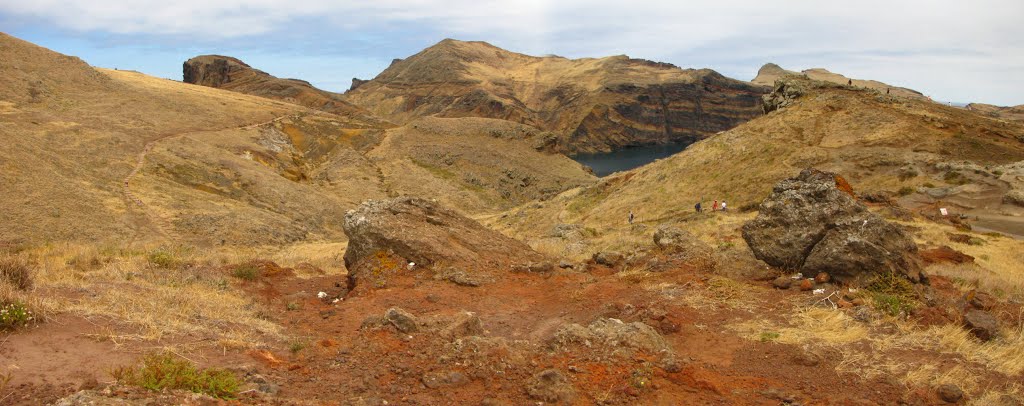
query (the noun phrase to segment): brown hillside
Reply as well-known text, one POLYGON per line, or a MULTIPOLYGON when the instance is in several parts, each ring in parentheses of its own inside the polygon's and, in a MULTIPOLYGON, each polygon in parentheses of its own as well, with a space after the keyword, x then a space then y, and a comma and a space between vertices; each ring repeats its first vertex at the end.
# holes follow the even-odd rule
POLYGON ((967 109, 987 116, 1009 121, 1024 122, 1024 105, 1006 107, 980 103, 971 103, 966 106, 967 109))
POLYGON ((625 146, 699 139, 734 126, 759 115, 758 98, 766 89, 723 77, 712 70, 680 69, 672 65, 619 56, 571 60, 559 57, 535 57, 507 51, 483 42, 466 42, 447 39, 404 60, 397 60, 381 74, 346 93, 347 99, 393 121, 406 122, 425 116, 498 118, 531 125, 558 134, 555 149, 568 153, 606 151, 625 146))
POLYGON ((374 116, 365 110, 343 100, 341 95, 319 89, 302 80, 278 78, 260 70, 253 68, 240 60, 231 57, 215 55, 205 55, 192 58, 183 63, 183 82, 218 88, 292 103, 352 118, 367 127, 385 127, 391 124, 374 116))
POLYGON ((923 94, 915 90, 891 85, 881 82, 872 80, 852 79, 840 74, 831 72, 822 68, 815 68, 803 70, 802 72, 797 72, 786 70, 773 63, 767 63, 759 70, 757 76, 750 82, 759 85, 772 86, 775 81, 786 75, 801 75, 810 79, 815 80, 829 82, 842 85, 846 85, 852 81, 853 86, 875 90, 895 96, 923 99, 928 99, 923 94))
POLYGON ((874 91, 853 89, 790 77, 786 82, 803 94, 794 104, 693 145, 681 153, 634 170, 603 179, 595 186, 563 194, 542 208, 524 208, 493 222, 519 237, 542 235, 559 223, 580 223, 598 230, 612 230, 624 222, 630 209, 643 221, 658 222, 693 212, 694 204, 702 199, 708 209, 713 200, 726 201, 733 210, 760 202, 774 184, 810 166, 838 173, 847 178, 858 193, 885 192, 896 198, 901 193, 909 206, 933 204, 937 199, 957 211, 978 216, 987 227, 998 227, 1003 231, 1024 234, 1019 218, 1022 210, 1003 198, 1014 189, 1024 189, 1018 162, 1024 158, 1024 126, 982 117, 965 110, 920 100, 887 97, 874 91))

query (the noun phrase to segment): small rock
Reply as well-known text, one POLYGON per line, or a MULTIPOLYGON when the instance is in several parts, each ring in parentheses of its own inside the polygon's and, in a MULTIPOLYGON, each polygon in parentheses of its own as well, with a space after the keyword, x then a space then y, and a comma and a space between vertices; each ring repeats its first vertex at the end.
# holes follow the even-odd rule
POLYGON ((815 276, 814 281, 819 284, 824 283, 828 283, 831 279, 828 273, 824 272, 820 272, 815 276))
POLYGON ((454 387, 463 385, 469 382, 469 378, 464 374, 457 371, 451 372, 430 372, 426 373, 422 376, 421 381, 427 388, 436 389, 445 386, 454 387))
POLYGON ((576 392, 570 380, 558 370, 554 369, 547 369, 535 375, 530 383, 527 387, 527 393, 531 399, 551 403, 572 403, 576 396, 576 392))
POLYGON ((821 357, 815 353, 808 351, 804 350, 797 353, 793 358, 793 362, 799 365, 810 367, 816 366, 821 362, 821 357))
POLYGON ((971 309, 966 312, 963 317, 964 326, 973 334, 978 338, 985 341, 991 340, 997 336, 999 332, 997 319, 987 312, 981 310, 971 309))
POLYGON ((593 259, 595 263, 609 267, 614 267, 623 261, 624 257, 623 254, 613 251, 603 251, 594 254, 593 259))
POLYGON ((470 336, 478 336, 484 334, 484 330, 482 326, 480 318, 475 313, 469 312, 462 312, 456 316, 454 321, 446 327, 443 332, 443 336, 454 338, 470 336))
POLYGON ((803 279, 800 284, 799 287, 801 291, 809 291, 813 289, 814 285, 813 281, 810 279, 803 279))
POLYGON ((853 303, 843 299, 840 299, 836 305, 840 308, 849 308, 854 306, 853 303))
POLYGON ((559 263, 559 268, 566 269, 571 269, 574 267, 573 263, 567 260, 561 260, 559 263))
POLYGON ((416 318, 409 313, 402 309, 395 307, 387 310, 385 313, 384 319, 396 327, 401 333, 411 333, 417 331, 418 329, 416 318))
POLYGON ((784 290, 789 289, 792 285, 792 279, 787 276, 780 276, 774 280, 772 284, 775 288, 784 290))
POLYGON ((853 306, 862 306, 866 304, 866 302, 864 298, 858 297, 856 298, 854 298, 851 302, 853 306))
POLYGON ((990 310, 998 304, 998 299, 988 293, 975 291, 972 291, 967 294, 967 302, 973 307, 980 310, 990 310))
POLYGON ((938 387, 936 392, 940 399, 948 403, 956 403, 960 401, 963 397, 963 393, 961 389, 956 385, 952 384, 943 384, 938 387))
POLYGON ((551 262, 543 261, 545 262, 534 263, 530 263, 528 266, 529 271, 535 273, 550 273, 554 271, 555 267, 551 262))

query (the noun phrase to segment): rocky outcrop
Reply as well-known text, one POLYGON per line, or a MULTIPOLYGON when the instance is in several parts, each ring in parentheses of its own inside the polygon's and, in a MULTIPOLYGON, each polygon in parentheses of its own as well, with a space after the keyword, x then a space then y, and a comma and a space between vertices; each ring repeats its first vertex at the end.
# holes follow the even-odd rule
POLYGON ((802 171, 797 177, 784 180, 776 185, 770 195, 760 204, 758 217, 742 226, 743 237, 757 258, 773 266, 800 271, 807 277, 813 277, 822 272, 830 274, 833 280, 845 283, 855 283, 877 273, 893 272, 915 282, 923 281, 916 245, 911 237, 901 229, 867 210, 865 206, 837 187, 837 175, 810 168, 802 171))
POLYGON ((595 59, 572 60, 559 57, 536 57, 510 52, 485 43, 445 40, 406 59, 397 61, 374 79, 346 93, 347 100, 402 124, 423 116, 496 118, 526 124, 558 134, 553 150, 569 153, 607 151, 633 145, 675 142, 692 142, 733 127, 759 115, 759 97, 767 88, 727 78, 711 70, 681 69, 672 65, 619 56, 595 59))
POLYGON ((512 265, 544 261, 544 257, 525 244, 483 227, 479 223, 426 199, 406 197, 383 201, 368 201, 346 214, 343 225, 349 241, 344 257, 345 264, 348 269, 350 289, 388 286, 391 279, 425 270, 433 274, 462 274, 479 282, 499 277, 509 271, 512 265))
POLYGON ((367 127, 391 127, 390 123, 380 119, 367 111, 344 100, 341 95, 319 89, 304 80, 278 78, 254 68, 240 60, 232 57, 217 55, 202 55, 187 60, 183 65, 183 82, 229 90, 274 99, 336 114, 352 119, 355 123, 367 127))
POLYGON ((888 84, 873 80, 853 79, 837 73, 831 72, 826 69, 820 68, 807 69, 800 72, 790 71, 772 63, 767 63, 759 70, 757 75, 750 83, 768 86, 772 86, 775 82, 788 76, 795 76, 817 81, 826 82, 839 85, 851 85, 855 87, 870 89, 894 96, 922 99, 928 99, 923 94, 915 90, 888 84))
POLYGON ((755 78, 751 80, 752 83, 765 86, 774 86, 775 82, 785 76, 790 75, 803 75, 799 72, 791 71, 784 69, 778 65, 773 63, 767 63, 759 69, 755 78))

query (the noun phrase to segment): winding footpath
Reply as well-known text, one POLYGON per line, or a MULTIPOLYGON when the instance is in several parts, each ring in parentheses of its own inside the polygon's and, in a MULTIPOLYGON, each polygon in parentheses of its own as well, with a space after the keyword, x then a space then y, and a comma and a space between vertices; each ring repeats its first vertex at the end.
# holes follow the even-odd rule
MULTIPOLYGON (((173 242, 177 242, 177 235, 173 232, 173 228, 169 221, 152 210, 131 190, 132 180, 142 169, 148 154, 158 142, 191 134, 232 130, 247 130, 272 124, 287 118, 300 118, 302 114, 281 115, 269 121, 241 126, 215 130, 188 131, 160 136, 147 142, 142 150, 137 156, 135 165, 122 182, 123 193, 129 209, 134 203, 147 219, 149 223, 160 235, 173 242)), ((136 226, 136 236, 141 231, 136 226)))

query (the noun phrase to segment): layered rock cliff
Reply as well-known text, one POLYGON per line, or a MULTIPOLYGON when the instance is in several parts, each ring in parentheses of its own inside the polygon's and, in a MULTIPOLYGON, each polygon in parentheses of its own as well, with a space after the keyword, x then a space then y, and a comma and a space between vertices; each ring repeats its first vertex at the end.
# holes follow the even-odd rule
POLYGON ((553 150, 568 153, 606 151, 633 145, 696 140, 733 127, 760 114, 759 98, 767 88, 727 78, 711 70, 681 69, 673 65, 619 56, 573 60, 555 56, 536 57, 507 51, 483 42, 466 42, 447 39, 406 59, 395 61, 374 79, 356 86, 345 95, 348 100, 392 121, 403 123, 422 116, 461 117, 471 116, 502 119, 530 125, 557 134, 553 150))

